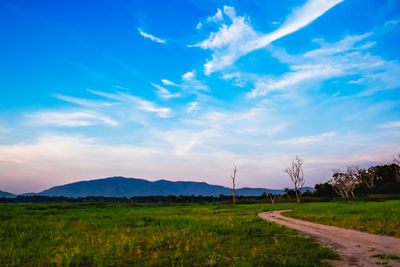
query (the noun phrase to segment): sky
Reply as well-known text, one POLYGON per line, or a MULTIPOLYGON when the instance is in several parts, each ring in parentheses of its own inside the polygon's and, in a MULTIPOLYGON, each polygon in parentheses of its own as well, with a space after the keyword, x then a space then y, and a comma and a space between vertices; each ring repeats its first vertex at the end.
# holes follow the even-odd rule
POLYGON ((400 149, 400 0, 257 0, 241 1, 203 0, 141 1, 137 0, 89 1, 39 1, 1 0, 0 8, 0 190, 16 193, 38 192, 52 186, 83 180, 116 176, 144 178, 153 181, 160 179, 201 181, 230 187, 234 165, 238 168, 237 187, 283 188, 292 186, 284 171, 296 154, 304 159, 306 186, 330 180, 333 170, 351 165, 363 167, 390 162, 400 149))

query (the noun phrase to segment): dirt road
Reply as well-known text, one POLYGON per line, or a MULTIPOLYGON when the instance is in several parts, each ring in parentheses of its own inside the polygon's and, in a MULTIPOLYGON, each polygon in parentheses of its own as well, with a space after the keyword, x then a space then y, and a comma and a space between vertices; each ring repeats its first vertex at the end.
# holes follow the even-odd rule
POLYGON ((384 260, 372 256, 378 254, 392 254, 400 256, 400 238, 391 237, 378 235, 330 226, 308 222, 283 216, 281 213, 289 210, 279 210, 281 211, 266 212, 258 213, 259 216, 267 221, 272 222, 295 229, 304 234, 312 237, 320 242, 333 248, 340 254, 342 259, 337 261, 330 261, 333 265, 340 266, 400 266, 400 261, 396 260, 384 260))

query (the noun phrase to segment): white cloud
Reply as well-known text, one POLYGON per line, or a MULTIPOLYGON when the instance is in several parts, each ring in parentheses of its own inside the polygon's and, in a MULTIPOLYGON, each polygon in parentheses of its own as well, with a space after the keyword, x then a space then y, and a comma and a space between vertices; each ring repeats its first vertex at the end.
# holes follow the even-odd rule
POLYGON ((169 108, 164 108, 158 107, 153 103, 149 101, 143 100, 138 100, 140 99, 136 100, 140 106, 139 108, 145 111, 157 113, 158 116, 163 118, 167 118, 172 116, 171 113, 171 109, 169 108))
POLYGON ((51 125, 68 127, 87 126, 102 124, 113 126, 119 125, 117 124, 119 123, 106 116, 89 111, 78 111, 71 110, 67 111, 43 111, 32 113, 27 116, 31 119, 30 123, 37 125, 51 125))
POLYGON ((169 108, 161 107, 157 106, 154 102, 148 101, 138 97, 126 94, 119 93, 120 96, 125 98, 126 99, 134 102, 138 104, 138 108, 144 111, 155 113, 160 117, 163 118, 167 118, 172 116, 171 113, 171 109, 169 108))
POLYGON ((203 93, 200 92, 207 92, 209 91, 209 87, 202 81, 197 79, 195 71, 189 71, 191 72, 184 73, 182 76, 182 82, 178 84, 173 82, 169 80, 163 79, 161 80, 164 85, 167 85, 177 87, 181 89, 181 93, 180 91, 181 96, 186 96, 190 94, 196 95, 198 96, 203 93))
POLYGON ((107 102, 101 101, 91 100, 79 98, 68 96, 63 95, 59 94, 56 94, 52 96, 54 97, 61 100, 79 105, 89 107, 93 107, 110 106, 114 104, 116 103, 114 103, 107 102))
POLYGON ((259 96, 263 96, 267 95, 271 91, 281 90, 285 88, 309 81, 314 81, 314 82, 345 74, 342 68, 336 68, 328 64, 316 64, 314 65, 301 65, 292 67, 293 71, 283 75, 277 79, 266 79, 262 78, 257 80, 255 84, 255 88, 250 92, 249 96, 254 97, 259 96))
POLYGON ((312 50, 307 52, 302 56, 305 58, 315 58, 319 56, 332 56, 340 53, 347 52, 354 50, 362 50, 370 48, 373 43, 369 43, 368 42, 369 46, 363 45, 359 47, 354 46, 361 41, 369 37, 374 33, 369 32, 361 35, 346 36, 345 38, 335 43, 327 43, 322 40, 317 40, 321 44, 321 48, 312 50))
POLYGON ((197 31, 198 30, 201 29, 202 25, 202 24, 200 21, 196 26, 197 31))
POLYGON ((257 40, 253 40, 248 47, 248 52, 261 48, 282 37, 292 33, 306 26, 322 15, 330 9, 344 0, 309 0, 302 6, 297 8, 288 16, 283 24, 275 31, 271 33, 260 36, 257 40))
POLYGON ((384 124, 379 125, 379 127, 384 128, 393 128, 400 127, 400 121, 391 121, 393 122, 389 122, 384 124))
POLYGON ((204 65, 204 70, 207 75, 217 70, 220 70, 227 66, 231 65, 242 53, 245 40, 252 40, 257 38, 257 33, 254 31, 247 18, 243 17, 237 17, 232 19, 232 24, 228 26, 226 24, 222 24, 218 32, 212 32, 209 37, 209 38, 195 45, 200 47, 203 49, 209 49, 214 51, 214 53, 211 60, 204 65))
POLYGON ((373 34, 367 33, 362 35, 347 36, 338 42, 332 43, 326 43, 322 40, 317 40, 321 44, 321 48, 315 49, 299 55, 290 55, 283 49, 270 48, 273 57, 277 57, 281 62, 289 65, 290 71, 276 78, 259 75, 248 75, 241 73, 237 73, 229 78, 237 80, 246 78, 252 82, 255 88, 248 95, 253 97, 260 96, 264 96, 273 91, 289 89, 293 92, 299 85, 303 85, 303 88, 314 88, 326 80, 337 77, 342 77, 356 75, 361 77, 356 80, 352 80, 347 83, 366 86, 369 88, 357 94, 360 96, 371 94, 379 90, 391 89, 400 86, 400 81, 396 78, 397 74, 400 70, 400 63, 393 61, 386 61, 380 57, 374 56, 366 51, 374 42, 365 41, 373 34))
POLYGON ((384 24, 384 28, 385 27, 392 25, 397 25, 399 23, 399 19, 395 19, 397 20, 392 20, 388 21, 384 24))
POLYGON ((165 44, 166 42, 166 40, 165 39, 161 39, 157 37, 154 37, 156 36, 143 32, 139 27, 138 30, 140 34, 141 35, 146 38, 148 38, 155 42, 165 44))
POLYGON ((197 110, 199 110, 198 103, 199 102, 193 102, 189 103, 187 110, 187 113, 189 113, 193 112, 197 110))
POLYGON ((165 85, 173 86, 177 87, 181 87, 179 85, 170 81, 166 79, 162 79, 161 82, 165 85))
POLYGON ((214 15, 207 18, 207 21, 211 22, 215 22, 215 23, 223 20, 223 15, 221 10, 219 9, 217 9, 217 13, 214 15))
POLYGON ((236 17, 236 13, 234 8, 229 6, 224 6, 224 14, 225 14, 233 21, 236 17))
POLYGON ((298 30, 306 26, 343 0, 308 0, 304 5, 296 9, 287 17, 285 21, 278 29, 271 33, 265 34, 257 33, 252 27, 248 18, 244 17, 236 16, 234 9, 231 7, 224 7, 224 14, 230 17, 233 22, 228 26, 222 23, 218 32, 211 32, 209 38, 195 45, 205 49, 209 49, 213 51, 212 59, 207 62, 204 66, 204 70, 207 75, 213 72, 221 70, 233 64, 237 59, 246 54, 257 49, 264 47, 274 41, 298 30))
POLYGON ((150 101, 145 100, 139 97, 124 93, 118 92, 114 94, 112 93, 107 93, 91 90, 88 91, 92 93, 109 99, 117 100, 123 103, 133 103, 137 104, 137 108, 144 111, 149 112, 156 113, 159 117, 163 118, 167 118, 172 116, 170 108, 162 107, 160 107, 156 104, 150 101))
POLYGON ((319 135, 309 136, 303 136, 285 140, 282 140, 275 142, 279 145, 300 145, 304 144, 320 142, 325 141, 330 138, 338 136, 336 132, 328 132, 319 135))
POLYGON ((179 93, 171 93, 170 91, 163 87, 154 83, 150 83, 157 89, 157 94, 162 98, 163 98, 167 99, 180 97, 182 95, 179 93))
POLYGON ((190 80, 194 78, 195 77, 195 73, 193 70, 192 72, 188 72, 184 74, 183 73, 182 79, 185 80, 190 80))
POLYGON ((207 146, 211 139, 218 135, 218 131, 214 129, 205 129, 200 131, 184 130, 178 130, 164 131, 162 134, 163 139, 169 143, 173 146, 174 153, 179 156, 187 155, 192 149, 197 148, 207 146))
POLYGON ((0 124, 0 134, 6 134, 12 131, 12 129, 7 128, 0 124))

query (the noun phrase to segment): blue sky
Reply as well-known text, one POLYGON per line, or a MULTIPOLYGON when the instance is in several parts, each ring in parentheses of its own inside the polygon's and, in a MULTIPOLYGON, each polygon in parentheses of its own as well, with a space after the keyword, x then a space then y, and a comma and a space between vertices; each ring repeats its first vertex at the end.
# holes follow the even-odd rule
POLYGON ((333 169, 356 164, 362 167, 390 161, 400 150, 400 24, 400 2, 396 0, 216 1, 5 1, 0 2, 0 127, 0 189, 17 193, 42 190, 51 186, 86 179, 119 175, 154 180, 160 179, 201 181, 229 186, 233 165, 238 165, 238 186, 281 188, 290 186, 289 180, 282 171, 295 155, 303 156, 307 186, 329 180, 333 169))

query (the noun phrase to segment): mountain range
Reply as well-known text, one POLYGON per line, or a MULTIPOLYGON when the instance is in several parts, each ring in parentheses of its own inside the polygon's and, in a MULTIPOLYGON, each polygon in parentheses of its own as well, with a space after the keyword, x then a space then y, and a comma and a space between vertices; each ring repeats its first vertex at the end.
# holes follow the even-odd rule
POLYGON ((0 198, 3 197, 8 198, 12 198, 16 197, 16 195, 11 193, 2 191, 0 189, 0 198))
MULTIPOLYGON (((158 180, 153 182, 143 179, 119 177, 110 177, 107 178, 76 182, 53 187, 38 193, 33 193, 21 194, 25 196, 54 196, 77 197, 95 196, 114 197, 152 196, 187 195, 219 196, 220 194, 227 195, 232 195, 232 189, 230 188, 218 185, 213 185, 203 182, 179 181, 158 180)), ((236 195, 249 196, 260 196, 263 192, 277 194, 283 194, 285 190, 277 189, 255 188, 244 187, 236 189, 236 195)), ((304 187, 303 191, 309 190, 313 191, 314 189, 310 187, 304 187)), ((11 195, 3 197, 15 197, 15 194, 7 193, 11 195)))

